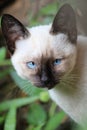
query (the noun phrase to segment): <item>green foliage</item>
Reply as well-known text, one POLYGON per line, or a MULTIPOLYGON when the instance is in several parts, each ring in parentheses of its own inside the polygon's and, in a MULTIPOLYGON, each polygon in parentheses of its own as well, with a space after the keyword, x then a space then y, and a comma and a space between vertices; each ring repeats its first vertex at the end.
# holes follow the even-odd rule
POLYGON ((29 16, 30 20, 29 18, 30 23, 29 26, 35 26, 40 24, 44 25, 42 24, 48 24, 52 22, 53 16, 55 16, 56 13, 58 9, 58 2, 53 2, 55 3, 52 3, 43 7, 44 8, 41 8, 37 15, 38 16, 33 17, 32 11, 30 14, 32 14, 29 16), (39 22, 38 23, 38 21, 39 21, 39 22))
POLYGON ((9 75, 10 69, 7 69, 0 72, 0 79, 4 78, 8 73, 9 75))
POLYGON ((55 113, 48 121, 46 126, 44 130, 55 130, 60 124, 63 120, 65 116, 65 113, 63 112, 57 112, 59 113, 55 113))
POLYGON ((43 7, 40 11, 40 15, 44 15, 49 16, 47 15, 54 16, 56 12, 58 9, 58 5, 55 1, 55 3, 53 3, 49 5, 43 7))
POLYGON ((0 116, 0 125, 4 122, 5 118, 5 116, 0 116))
POLYGON ((49 101, 50 98, 48 92, 46 90, 44 93, 44 91, 40 93, 40 99, 42 102, 46 102, 49 101))
POLYGON ((34 103, 36 104, 31 104, 29 108, 28 117, 28 122, 32 125, 38 126, 40 125, 44 126, 42 125, 45 124, 47 117, 47 116, 46 112, 40 104, 38 104, 34 103))
POLYGON ((11 109, 12 107, 17 108, 30 103, 34 102, 39 99, 39 96, 32 96, 34 97, 23 98, 15 99, 7 101, 5 101, 1 103, 0 104, 0 112, 3 111, 8 110, 6 109, 11 109))
MULTIPOLYGON (((10 67, 6 69, 0 70, 0 79, 4 78, 9 74, 15 83, 23 92, 27 94, 27 97, 23 98, 14 99, 2 102, 1 104, 0 102, 0 113, 6 112, 2 115, 1 113, 0 118, 0 126, 5 120, 4 130, 16 130, 16 124, 17 122, 16 117, 17 113, 17 109, 27 104, 29 109, 27 115, 25 118, 27 120, 28 124, 28 126, 26 130, 55 130, 60 124, 66 116, 64 112, 58 112, 56 111, 56 107, 57 107, 55 103, 50 103, 49 110, 50 111, 46 111, 43 106, 42 103, 48 103, 49 99, 50 101, 49 95, 46 89, 41 89, 34 86, 28 81, 21 79, 11 67, 11 63, 10 60, 5 59, 6 54, 6 50, 3 46, 3 48, 0 48, 0 67, 6 66, 5 67, 9 66, 10 67)), ((33 17, 32 12, 29 14, 31 14, 30 19, 31 22, 29 26, 33 26, 41 24, 47 24, 51 22, 58 9, 58 5, 57 2, 55 2, 53 3, 43 7, 38 13, 37 16, 33 17)), ((79 129, 77 130, 81 130, 83 129, 79 129)), ((1 22, 1 18, 0 20, 1 22)), ((84 130, 86 130, 85 128, 84 130)))
POLYGON ((15 130, 16 128, 16 109, 17 108, 13 107, 11 108, 10 108, 6 118, 5 123, 4 130, 15 130))
POLYGON ((5 59, 6 51, 7 50, 3 47, 1 48, 0 49, 0 62, 5 59))
POLYGON ((10 60, 6 60, 5 58, 6 54, 6 51, 5 47, 1 47, 3 48, 0 48, 0 66, 11 65, 11 64, 10 60))
POLYGON ((29 81, 21 79, 16 73, 15 71, 11 71, 11 75, 13 79, 17 85, 18 87, 19 85, 19 88, 23 90, 27 95, 32 96, 38 95, 41 93, 39 92, 45 91, 32 85, 29 81))
MULTIPOLYGON (((11 64, 10 60, 7 60, 5 59, 6 51, 5 47, 1 47, 3 48, 0 48, 0 67, 4 66, 8 65, 6 66, 10 65, 11 65, 11 64)), ((10 69, 9 68, 7 69, 3 69, 3 71, 0 70, 0 78, 3 78, 4 77, 9 73, 10 69)))

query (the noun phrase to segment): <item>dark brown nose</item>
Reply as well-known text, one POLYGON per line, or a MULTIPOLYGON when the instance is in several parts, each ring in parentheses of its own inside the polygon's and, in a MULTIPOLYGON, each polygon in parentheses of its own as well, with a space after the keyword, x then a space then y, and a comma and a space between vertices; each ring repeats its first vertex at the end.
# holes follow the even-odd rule
POLYGON ((47 66, 49 65, 48 63, 46 67, 45 65, 43 66, 42 67, 39 77, 40 75, 41 87, 44 87, 45 89, 45 87, 49 89, 53 88, 54 86, 55 88, 56 82, 56 81, 54 77, 54 75, 50 67, 51 66, 47 66))
POLYGON ((43 73, 41 77, 41 81, 44 86, 50 83, 50 80, 46 74, 47 73, 43 73))
POLYGON ((53 88, 55 84, 45 73, 41 76, 41 82, 42 86, 40 87, 44 87, 45 89, 45 87, 49 89, 53 88))

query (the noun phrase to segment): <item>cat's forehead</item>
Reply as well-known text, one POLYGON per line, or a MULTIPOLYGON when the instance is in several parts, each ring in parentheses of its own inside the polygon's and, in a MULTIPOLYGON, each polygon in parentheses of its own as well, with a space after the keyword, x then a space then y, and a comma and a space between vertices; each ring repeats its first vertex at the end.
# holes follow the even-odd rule
POLYGON ((27 39, 23 39, 16 42, 16 50, 17 48, 16 52, 18 49, 18 52, 22 53, 26 53, 31 55, 32 53, 32 56, 37 55, 41 56, 46 53, 46 54, 53 49, 53 45, 51 44, 53 40, 53 38, 50 33, 50 27, 51 29, 50 25, 48 26, 44 26, 34 27, 30 29, 29 28, 30 35, 27 39))
POLYGON ((31 35, 26 39, 23 39, 16 42, 16 53, 14 54, 17 54, 23 57, 24 56, 31 58, 37 57, 38 58, 43 57, 43 56, 47 58, 55 56, 54 57, 56 56, 54 55, 61 55, 61 52, 63 55, 63 51, 67 51, 67 53, 69 49, 70 51, 70 47, 69 47, 70 45, 73 46, 70 44, 68 45, 68 43, 66 39, 67 39, 67 36, 63 34, 53 35, 50 33, 51 25, 49 25, 45 26, 47 25, 44 26, 34 27, 30 29, 29 30, 31 35), (66 47, 68 46, 68 48, 66 47), (68 50, 65 50, 66 49, 68 50))

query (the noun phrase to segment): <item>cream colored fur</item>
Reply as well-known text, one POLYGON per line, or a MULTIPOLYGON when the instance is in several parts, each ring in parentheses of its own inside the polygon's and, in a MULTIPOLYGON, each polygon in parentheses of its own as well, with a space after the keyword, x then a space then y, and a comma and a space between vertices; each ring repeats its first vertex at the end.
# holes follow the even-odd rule
POLYGON ((50 58, 49 57, 54 55, 55 59, 57 58, 61 59, 59 58, 65 57, 66 59, 63 63, 59 69, 65 72, 67 71, 71 71, 74 65, 75 65, 76 55, 76 50, 77 52, 76 46, 69 42, 67 36, 64 34, 53 35, 49 33, 51 29, 51 25, 46 25, 44 26, 34 27, 30 29, 29 30, 29 31, 31 35, 26 39, 21 39, 17 41, 16 42, 16 49, 14 55, 12 55, 11 59, 14 67, 19 75, 22 77, 23 77, 29 78, 29 75, 35 72, 31 70, 29 71, 28 71, 29 69, 26 66, 26 62, 33 61, 36 59, 40 59, 42 56, 46 57, 50 58), (64 67, 65 65, 65 69, 64 67), (24 73, 25 72, 27 73, 24 73))
POLYGON ((65 71, 66 73, 61 81, 61 83, 51 90, 49 90, 49 93, 52 99, 73 119, 78 123, 83 125, 84 123, 84 121, 87 117, 87 39, 86 37, 78 36, 77 45, 78 46, 74 45, 67 40, 67 36, 65 34, 51 35, 49 32, 51 28, 50 24, 46 26, 42 26, 36 27, 29 29, 31 36, 26 39, 21 39, 17 41, 16 42, 16 50, 13 56, 11 57, 12 63, 14 67, 17 72, 22 78, 29 79, 29 75, 33 73, 34 74, 35 72, 30 70, 30 72, 26 66, 26 62, 35 60, 33 59, 35 58, 39 58, 43 55, 46 55, 44 56, 48 57, 53 54, 51 54, 51 50, 53 50, 55 56, 57 56, 57 58, 61 58, 63 56, 67 57, 66 58, 66 62, 67 64, 64 63, 65 69, 64 67, 60 67, 60 69, 64 69, 64 73, 65 71), (69 66, 67 61, 67 60, 69 60, 69 66), (54 50, 58 49, 57 50, 57 51, 54 50), (55 53, 56 51, 57 53, 57 54, 55 53))
POLYGON ((66 82, 68 82, 69 83, 65 83, 65 86, 62 82, 59 86, 55 86, 57 87, 49 91, 51 97, 64 111, 70 115, 70 117, 78 123, 84 126, 85 123, 87 123, 87 37, 79 36, 78 35, 77 46, 78 50, 77 51, 77 57, 76 64, 74 68, 74 69, 70 75, 65 77, 66 82))

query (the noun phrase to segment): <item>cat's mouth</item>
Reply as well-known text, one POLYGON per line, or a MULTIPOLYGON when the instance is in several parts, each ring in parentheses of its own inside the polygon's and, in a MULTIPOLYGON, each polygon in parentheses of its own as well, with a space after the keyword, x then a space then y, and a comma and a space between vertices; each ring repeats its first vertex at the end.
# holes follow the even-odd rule
POLYGON ((33 85, 40 88, 44 88, 51 89, 55 87, 56 85, 60 83, 60 80, 57 75, 57 78, 52 77, 52 78, 47 77, 41 78, 38 76, 33 76, 30 80, 33 85))
POLYGON ((55 87, 57 83, 50 83, 46 85, 41 86, 44 88, 51 89, 55 87))
POLYGON ((40 83, 34 84, 36 87, 43 88, 51 89, 55 87, 59 82, 52 82, 48 83, 40 83))

